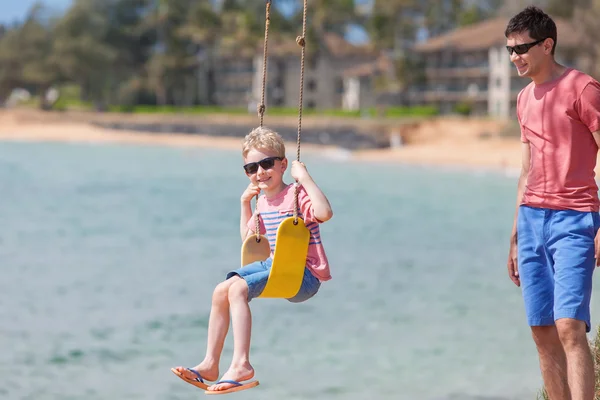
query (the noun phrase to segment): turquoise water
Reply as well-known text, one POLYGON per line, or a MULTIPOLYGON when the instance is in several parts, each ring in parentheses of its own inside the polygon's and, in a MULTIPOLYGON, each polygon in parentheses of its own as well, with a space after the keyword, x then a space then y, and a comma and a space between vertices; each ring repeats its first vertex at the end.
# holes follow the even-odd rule
MULTIPOLYGON (((189 399, 204 395, 172 374, 168 368, 178 365, 193 366, 203 358, 212 289, 239 261, 239 197, 247 184, 237 151, 89 145, 4 143, 0 145, 0 376, 0 397, 10 399, 189 399)), ((526 324, 519 290, 509 281, 505 269, 508 235, 512 221, 516 181, 499 175, 380 164, 355 163, 307 155, 302 157, 318 184, 327 192, 334 209, 335 217, 321 228, 334 277, 313 300, 299 305, 271 299, 253 301, 253 343, 251 358, 260 387, 233 395, 238 399, 437 399, 533 399, 541 384, 535 350, 526 324)), ((227 369, 233 345, 229 336, 221 365, 222 373, 227 369)))

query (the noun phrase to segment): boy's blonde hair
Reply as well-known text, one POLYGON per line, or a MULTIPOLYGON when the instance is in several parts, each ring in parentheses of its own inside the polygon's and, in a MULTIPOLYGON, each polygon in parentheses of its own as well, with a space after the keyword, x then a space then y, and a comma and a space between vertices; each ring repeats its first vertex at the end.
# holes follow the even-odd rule
POLYGON ((245 158, 251 149, 264 150, 274 151, 279 157, 285 157, 285 145, 281 136, 273 130, 265 127, 257 127, 245 136, 242 148, 242 156, 245 158))

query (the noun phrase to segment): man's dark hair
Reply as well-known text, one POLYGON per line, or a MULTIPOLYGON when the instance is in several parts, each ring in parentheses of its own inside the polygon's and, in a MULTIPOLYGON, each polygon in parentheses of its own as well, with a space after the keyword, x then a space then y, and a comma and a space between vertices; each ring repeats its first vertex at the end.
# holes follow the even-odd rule
POLYGON ((507 37, 511 34, 516 33, 523 33, 528 32, 529 36, 536 41, 548 38, 552 38, 554 43, 552 49, 552 54, 554 54, 557 42, 557 30, 556 25, 552 18, 539 8, 535 6, 529 6, 522 11, 511 18, 505 30, 505 37, 507 37))

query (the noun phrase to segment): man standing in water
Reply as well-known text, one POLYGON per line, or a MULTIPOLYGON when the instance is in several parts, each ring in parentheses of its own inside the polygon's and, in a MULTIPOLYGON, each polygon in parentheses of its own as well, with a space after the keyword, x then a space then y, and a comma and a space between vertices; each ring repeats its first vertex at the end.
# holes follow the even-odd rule
POLYGON ((509 21, 505 31, 507 49, 520 77, 530 78, 532 82, 520 92, 517 98, 517 115, 521 130, 522 154, 522 169, 518 184, 517 205, 510 242, 508 272, 511 279, 517 286, 521 286, 527 318, 537 350, 546 391, 552 400, 594 400, 594 366, 586 334, 590 329, 590 302, 592 290, 592 277, 595 267, 600 264, 600 251, 598 231, 600 226, 598 189, 594 172, 600 138, 600 84, 588 75, 556 63, 554 56, 557 40, 557 29, 554 21, 538 7, 527 7, 509 21))

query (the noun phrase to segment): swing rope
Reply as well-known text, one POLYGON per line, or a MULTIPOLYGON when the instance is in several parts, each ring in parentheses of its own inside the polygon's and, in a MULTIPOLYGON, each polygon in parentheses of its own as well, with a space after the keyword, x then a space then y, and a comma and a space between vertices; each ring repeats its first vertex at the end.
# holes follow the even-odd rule
MULTIPOLYGON (((263 56, 262 88, 261 93, 261 103, 259 104, 257 109, 260 121, 260 127, 263 127, 264 114, 266 110, 265 100, 266 86, 267 70, 268 52, 268 37, 270 20, 270 16, 271 0, 266 0, 266 11, 264 43, 263 56)), ((258 244, 261 240, 260 235, 260 228, 258 210, 255 214, 255 223, 256 241, 258 244)), ((256 207, 258 204, 259 196, 257 193, 256 200, 256 207)))
POLYGON ((266 82, 267 72, 268 50, 268 39, 270 20, 270 11, 272 0, 266 0, 266 13, 264 42, 263 59, 262 87, 261 96, 261 103, 259 104, 257 109, 260 120, 260 127, 263 127, 264 115, 266 108, 265 102, 266 82))
MULTIPOLYGON (((303 98, 304 80, 305 57, 306 43, 306 28, 307 6, 307 0, 303 0, 303 15, 302 36, 297 37, 296 40, 297 44, 301 47, 301 66, 300 79, 298 115, 297 147, 297 161, 300 162, 301 127, 302 123, 303 98)), ((294 225, 297 225, 298 221, 298 195, 299 191, 297 181, 295 186, 294 209, 294 225)))
MULTIPOLYGON (((302 48, 301 53, 301 66, 299 96, 297 142, 297 161, 300 161, 301 130, 302 120, 303 97, 304 81, 305 57, 306 39, 305 41, 306 32, 307 0, 303 0, 303 17, 302 36, 296 37, 296 43, 302 48)), ((265 100, 267 72, 268 50, 268 36, 270 20, 270 11, 272 0, 266 0, 266 15, 264 40, 263 59, 262 87, 261 94, 261 102, 257 108, 260 121, 260 127, 263 127, 264 118, 264 114, 266 110, 265 100)), ((299 191, 297 182, 296 181, 294 200, 294 225, 298 225, 298 195, 299 191)), ((260 242, 260 232, 259 215, 257 211, 255 214, 256 242, 260 242)), ((256 197, 256 205, 258 202, 258 194, 256 197)))

